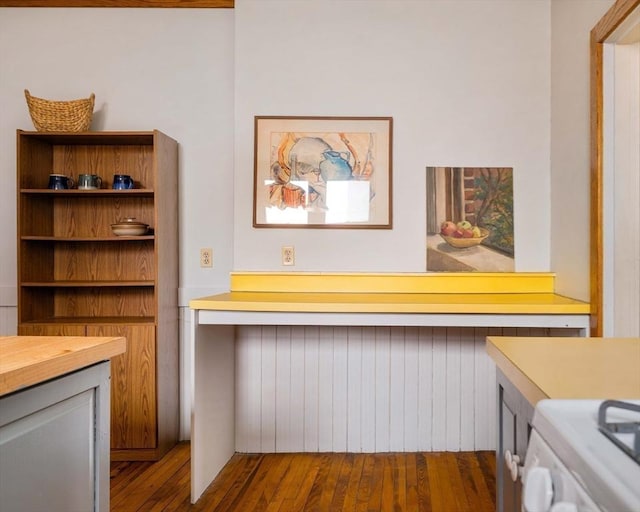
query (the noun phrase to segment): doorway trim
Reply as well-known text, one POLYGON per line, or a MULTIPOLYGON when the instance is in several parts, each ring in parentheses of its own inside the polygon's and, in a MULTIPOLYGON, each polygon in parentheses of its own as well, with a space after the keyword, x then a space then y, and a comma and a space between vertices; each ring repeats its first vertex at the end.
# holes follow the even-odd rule
POLYGON ((603 75, 603 63, 604 43, 619 25, 640 5, 640 0, 617 0, 590 32, 590 139, 591 183, 590 202, 591 206, 590 229, 590 292, 591 314, 591 336, 602 336, 603 330, 603 282, 604 266, 603 219, 603 152, 604 148, 603 125, 603 104, 604 100, 603 75))

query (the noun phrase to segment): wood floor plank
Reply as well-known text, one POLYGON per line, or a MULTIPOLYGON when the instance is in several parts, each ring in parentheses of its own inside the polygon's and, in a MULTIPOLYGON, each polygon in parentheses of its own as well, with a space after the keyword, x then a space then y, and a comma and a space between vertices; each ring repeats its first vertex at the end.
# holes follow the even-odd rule
POLYGON ((118 462, 113 464, 112 464, 110 477, 111 481, 110 495, 111 503, 117 500, 121 492, 126 491, 128 492, 128 487, 132 481, 149 469, 153 463, 151 462, 118 462))
POLYGON ((363 512, 367 510, 369 499, 373 486, 373 473, 375 465, 375 458, 373 454, 366 454, 361 477, 359 490, 358 491, 355 512, 363 512))
POLYGON ((433 511, 456 510, 456 500, 448 478, 448 474, 447 453, 436 453, 428 455, 427 472, 429 479, 429 486, 431 501, 431 506, 433 511))
POLYGON ((114 462, 111 466, 111 512, 307 512, 492 512, 495 508, 495 457, 493 452, 427 453, 391 453, 357 454, 347 453, 235 454, 195 505, 190 505, 190 446, 183 442, 158 462, 114 462))
POLYGON ((169 479, 165 484, 160 487, 144 502, 137 512, 164 512, 169 508, 169 504, 173 502, 176 496, 179 495, 184 488, 184 482, 187 481, 187 488, 189 480, 185 480, 190 477, 190 470, 189 463, 185 463, 178 469, 173 478, 169 479))
POLYGON ((329 510, 335 510, 340 511, 344 510, 344 505, 346 494, 350 479, 350 476, 353 471, 353 467, 355 458, 355 454, 347 453, 342 460, 339 470, 332 500, 330 504, 329 510))
POLYGON ((149 512, 179 512, 189 510, 190 504, 190 463, 188 460, 185 465, 186 469, 185 473, 177 481, 175 494, 171 500, 163 504, 158 504, 155 508, 150 510, 149 512))
POLYGON ((418 487, 418 497, 419 511, 430 512, 434 510, 432 506, 431 487, 429 476, 428 465, 426 455, 422 453, 418 453, 416 457, 417 483, 418 487))
POLYGON ((355 511, 358 497, 358 491, 361 481, 365 459, 365 454, 353 454, 353 461, 351 467, 351 472, 349 476, 349 480, 345 492, 342 511, 346 512, 351 512, 355 511))
POLYGON ((384 473, 383 454, 373 454, 374 465, 371 480, 371 485, 369 498, 367 506, 367 510, 381 510, 384 473))
POLYGON ((395 486, 394 477, 391 465, 390 456, 383 457, 381 461, 382 469, 382 481, 381 502, 381 506, 380 510, 388 510, 390 511, 394 510, 395 486))
POLYGON ((405 459, 406 471, 405 469, 406 481, 405 485, 406 493, 406 510, 419 510, 418 481, 417 458, 418 454, 412 453, 407 453, 405 455, 405 459))
POLYGON ((295 499, 298 490, 297 485, 303 478, 304 473, 310 465, 311 457, 304 454, 291 454, 291 461, 285 474, 277 488, 266 509, 266 512, 279 512, 283 506, 285 501, 292 504, 295 499))
MULTIPOLYGON (((331 508, 340 474, 342 464, 346 454, 342 453, 337 453, 332 455, 330 462, 330 468, 324 485, 322 491, 319 502, 319 511, 325 512, 331 510, 336 510, 336 508, 331 508)), ((341 502, 340 507, 338 510, 341 509, 341 502)))
POLYGON ((304 510, 314 483, 320 470, 321 462, 320 456, 316 456, 312 457, 310 466, 303 479, 294 501, 290 509, 284 508, 286 503, 283 503, 280 512, 299 512, 304 510))
POLYGON ((169 479, 173 476, 184 463, 185 453, 189 451, 184 442, 172 450, 162 459, 150 466, 154 468, 153 472, 145 471, 136 477, 127 488, 127 492, 121 492, 112 501, 111 508, 116 507, 124 512, 134 512, 138 510, 151 495, 169 479))
POLYGON ((243 498, 237 502, 240 510, 250 510, 254 512, 264 512, 277 489, 284 475, 288 469, 291 463, 291 458, 282 454, 276 454, 272 457, 264 457, 257 474, 260 478, 256 485, 252 485, 247 488, 247 499, 243 498))
POLYGON ((331 466, 331 454, 322 454, 319 469, 317 473, 303 510, 306 512, 313 512, 320 511, 319 504, 327 477, 331 466))
POLYGON ((239 499, 242 499, 247 489, 252 483, 256 473, 263 459, 262 454, 235 454, 223 469, 219 476, 205 492, 200 501, 207 504, 206 511, 221 511, 232 510, 239 499))
POLYGON ((492 510, 495 510, 496 500, 496 493, 495 495, 496 487, 496 461, 495 452, 481 451, 483 452, 475 452, 476 457, 488 490, 493 501, 493 506, 492 510))
POLYGON ((453 510, 472 510, 468 501, 459 466, 458 467, 457 453, 449 452, 445 454, 445 458, 447 467, 447 474, 454 498, 454 502, 453 510))
POLYGON ((407 455, 403 453, 396 453, 392 459, 390 459, 391 469, 393 476, 394 492, 393 499, 394 507, 398 508, 401 510, 407 510, 407 488, 406 484, 407 480, 407 455))

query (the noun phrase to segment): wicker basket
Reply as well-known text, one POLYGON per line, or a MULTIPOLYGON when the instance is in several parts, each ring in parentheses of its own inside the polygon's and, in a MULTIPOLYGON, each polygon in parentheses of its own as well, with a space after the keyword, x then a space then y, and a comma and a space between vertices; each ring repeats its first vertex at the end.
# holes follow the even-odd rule
POLYGON ((95 95, 92 93, 89 98, 67 101, 52 101, 31 96, 28 90, 25 89, 25 95, 31 118, 37 131, 56 132, 74 132, 87 131, 91 123, 94 105, 95 95))

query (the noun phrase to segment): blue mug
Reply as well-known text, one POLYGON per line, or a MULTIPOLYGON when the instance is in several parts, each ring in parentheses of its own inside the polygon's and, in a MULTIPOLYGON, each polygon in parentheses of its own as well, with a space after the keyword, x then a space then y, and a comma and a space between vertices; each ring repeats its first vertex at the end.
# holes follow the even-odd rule
POLYGON ((113 182, 112 189, 119 190, 134 189, 134 182, 132 178, 128 175, 120 174, 115 174, 113 177, 113 182))
POLYGON ((48 189, 57 190, 61 190, 68 189, 72 188, 74 183, 73 179, 62 174, 50 174, 49 177, 48 189))

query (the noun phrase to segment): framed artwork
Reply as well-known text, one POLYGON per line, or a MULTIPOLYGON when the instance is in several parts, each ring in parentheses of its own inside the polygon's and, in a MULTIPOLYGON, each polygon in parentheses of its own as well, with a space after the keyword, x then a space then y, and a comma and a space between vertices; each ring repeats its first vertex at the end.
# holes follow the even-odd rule
POLYGON ((427 256, 426 271, 456 271, 513 272, 515 268, 514 251, 513 168, 479 167, 427 167, 426 184, 427 256))
POLYGON ((346 228, 390 229, 392 225, 392 117, 304 117, 256 116, 254 131, 254 195, 253 226, 259 228, 346 228))

